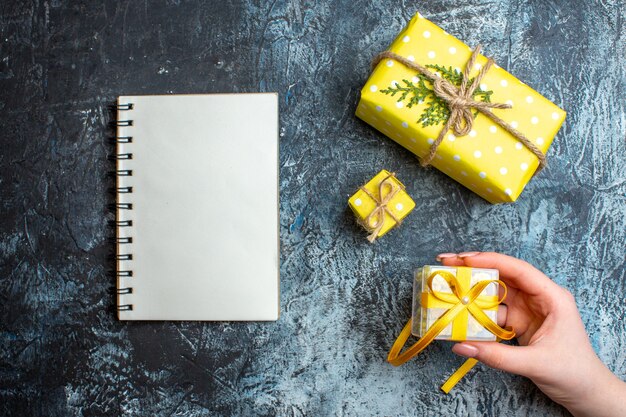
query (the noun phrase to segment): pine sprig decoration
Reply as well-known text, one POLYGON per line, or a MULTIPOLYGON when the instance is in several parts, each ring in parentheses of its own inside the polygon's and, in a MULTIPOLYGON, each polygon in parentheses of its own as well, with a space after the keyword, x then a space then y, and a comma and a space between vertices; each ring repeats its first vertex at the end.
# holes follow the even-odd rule
MULTIPOLYGON (((450 110, 446 102, 434 94, 431 81, 425 76, 421 74, 417 74, 417 82, 412 82, 403 78, 404 87, 398 82, 386 89, 380 89, 381 93, 394 97, 399 94, 397 102, 405 102, 408 98, 407 107, 410 108, 427 100, 427 105, 417 121, 424 127, 435 125, 446 122, 450 116, 450 110)), ((462 82, 462 74, 459 70, 438 65, 427 65, 425 66, 433 70, 442 77, 457 86, 460 86, 462 82)), ((472 94, 473 99, 485 102, 491 102, 491 96, 494 92, 490 90, 485 91, 478 87, 472 94)), ((468 81, 468 86, 473 82, 473 78, 468 81)))

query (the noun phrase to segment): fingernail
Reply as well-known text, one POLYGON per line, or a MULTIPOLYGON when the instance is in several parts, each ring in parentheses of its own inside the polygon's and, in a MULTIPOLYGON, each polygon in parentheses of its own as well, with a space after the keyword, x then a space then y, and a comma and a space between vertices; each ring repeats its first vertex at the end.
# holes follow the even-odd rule
POLYGON ((440 261, 444 259, 451 258, 456 258, 457 256, 457 254, 453 253, 443 253, 436 256, 436 261, 440 261))
POLYGON ((458 343, 453 346, 452 351, 456 354, 465 357, 471 358, 475 358, 478 354, 478 350, 479 349, 474 346, 463 343, 458 343))
POLYGON ((475 256, 479 254, 481 252, 475 251, 471 251, 473 252, 463 252, 459 254, 458 253, 458 257, 463 259, 464 258, 475 256))

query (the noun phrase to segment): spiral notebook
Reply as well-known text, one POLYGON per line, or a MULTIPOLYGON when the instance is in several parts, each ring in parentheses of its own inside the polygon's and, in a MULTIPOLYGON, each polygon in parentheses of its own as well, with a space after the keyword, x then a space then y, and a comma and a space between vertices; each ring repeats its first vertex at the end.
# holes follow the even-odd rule
POLYGON ((261 94, 178 95, 158 96, 120 96, 117 105, 117 200, 116 207, 118 316, 120 320, 278 320, 279 310, 278 160, 278 101, 275 93, 261 94))

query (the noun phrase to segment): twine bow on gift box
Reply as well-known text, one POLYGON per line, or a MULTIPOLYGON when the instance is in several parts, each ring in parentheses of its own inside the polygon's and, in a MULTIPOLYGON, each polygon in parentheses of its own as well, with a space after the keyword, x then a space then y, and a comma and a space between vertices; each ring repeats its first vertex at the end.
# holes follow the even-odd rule
MULTIPOLYGON (((500 327, 485 314, 483 310, 495 307, 502 303, 506 297, 507 291, 506 284, 499 280, 488 280, 480 281, 470 288, 464 286, 464 281, 470 283, 471 273, 471 268, 458 267, 457 272, 465 279, 459 279, 454 275, 445 271, 435 271, 427 278, 427 286, 431 292, 422 294, 422 307, 436 307, 448 309, 423 335, 416 343, 401 353, 400 352, 411 334, 412 320, 409 320, 392 346, 387 359, 393 366, 399 366, 418 354, 427 346, 453 321, 453 340, 464 340, 469 314, 473 316, 479 324, 492 333, 500 340, 509 340, 516 336, 513 329, 500 327), (480 295, 490 283, 498 283, 504 289, 502 297, 480 295), (450 287, 451 292, 434 291, 432 287, 432 280, 438 276, 443 278, 450 287)), ((470 358, 447 380, 441 388, 447 394, 473 366, 477 363, 476 359, 470 358)))
POLYGON ((536 174, 546 166, 546 158, 542 151, 524 135, 493 113, 491 109, 509 109, 513 107, 509 104, 484 102, 473 100, 473 94, 484 76, 494 63, 490 57, 470 84, 470 74, 482 47, 478 45, 473 51, 461 75, 461 84, 459 88, 449 81, 432 72, 426 67, 390 51, 385 51, 376 56, 372 64, 374 68, 383 59, 392 59, 425 76, 431 81, 434 94, 446 103, 450 111, 450 116, 436 139, 431 146, 428 154, 422 158, 420 162, 422 166, 428 166, 432 161, 446 133, 452 128, 456 136, 465 136, 471 131, 474 119, 473 109, 487 116, 502 128, 516 138, 538 158, 539 164, 536 174))
POLYGON ((376 206, 369 215, 362 220, 361 224, 370 233, 367 238, 371 244, 375 241, 383 226, 388 215, 395 221, 397 225, 401 225, 401 220, 388 208, 388 204, 396 194, 404 189, 394 181, 395 175, 393 172, 382 180, 378 186, 378 197, 362 186, 359 188, 364 192, 375 202, 376 206), (384 191, 387 186, 389 190, 385 195, 384 191))

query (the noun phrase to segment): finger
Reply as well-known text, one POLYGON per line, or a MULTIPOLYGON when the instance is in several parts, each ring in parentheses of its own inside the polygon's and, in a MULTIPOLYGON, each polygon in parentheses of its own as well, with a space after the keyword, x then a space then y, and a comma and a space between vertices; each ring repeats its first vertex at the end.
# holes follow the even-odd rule
POLYGON ((508 284, 530 295, 546 296, 561 288, 540 271, 528 263, 513 257, 492 252, 486 252, 462 258, 467 266, 483 268, 491 268, 500 270, 500 278, 508 284))
POLYGON ((496 342, 462 342, 454 345, 452 351, 461 356, 474 358, 493 368, 494 368, 528 377, 532 377, 535 373, 534 365, 536 361, 533 358, 533 349, 525 346, 514 346, 506 345, 496 342))
POLYGON ((504 327, 506 325, 507 321, 508 308, 505 304, 501 304, 498 306, 497 315, 497 323, 500 327, 504 327))
POLYGON ((442 258, 440 262, 445 266, 465 266, 463 260, 457 257, 453 257, 455 258, 442 258))
POLYGON ((452 259, 459 259, 457 254, 455 253, 445 252, 447 253, 441 253, 436 256, 436 261, 439 262, 444 262, 445 260, 452 259))

